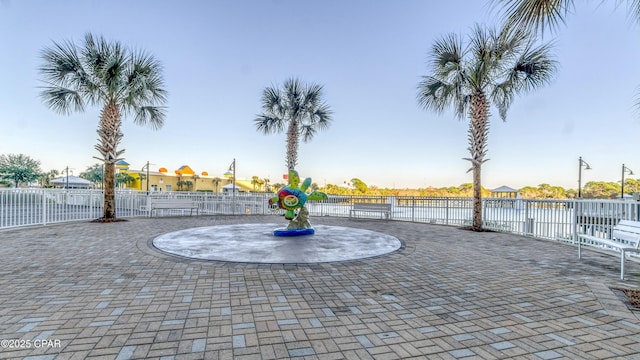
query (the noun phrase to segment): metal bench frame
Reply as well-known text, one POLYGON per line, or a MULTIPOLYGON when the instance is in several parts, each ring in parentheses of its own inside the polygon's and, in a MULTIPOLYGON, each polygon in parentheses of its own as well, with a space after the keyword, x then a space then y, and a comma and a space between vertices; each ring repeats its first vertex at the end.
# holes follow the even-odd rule
POLYGON ((349 217, 352 218, 355 212, 375 212, 380 213, 385 215, 385 219, 390 219, 391 213, 391 204, 387 203, 378 203, 358 202, 354 202, 352 207, 350 210, 349 217))
POLYGON ((193 210, 196 210, 196 215, 199 215, 199 205, 195 201, 188 199, 150 199, 150 216, 153 217, 153 211, 160 209, 190 209, 190 216, 193 215, 193 210))
POLYGON ((618 224, 613 227, 612 240, 600 238, 586 234, 578 234, 578 257, 582 259, 582 246, 584 245, 612 254, 620 254, 620 279, 624 281, 624 267, 627 253, 636 253, 640 254, 640 221, 621 220, 618 224))

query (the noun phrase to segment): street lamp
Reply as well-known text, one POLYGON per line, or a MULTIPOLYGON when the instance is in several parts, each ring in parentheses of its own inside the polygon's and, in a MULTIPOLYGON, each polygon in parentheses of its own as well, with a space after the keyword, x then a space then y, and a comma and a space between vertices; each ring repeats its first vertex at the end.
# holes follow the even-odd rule
POLYGON ((634 175, 633 171, 627 167, 623 164, 622 165, 622 172, 621 191, 621 199, 624 200, 624 183, 625 173, 627 173, 627 171, 629 175, 634 175))
POLYGON ((236 178, 236 159, 234 158, 232 163, 230 165, 227 172, 223 175, 226 177, 232 177, 232 205, 233 207, 232 212, 235 216, 235 200, 236 184, 235 186, 236 178))
POLYGON ((590 170, 591 168, 588 163, 583 160, 582 161, 582 157, 579 157, 579 170, 578 189, 578 198, 581 198, 581 180, 582 168, 584 167, 585 170, 590 170))
MULTIPOLYGON (((68 166, 61 172, 66 172, 66 180, 65 189, 69 189, 69 170, 73 170, 73 168, 69 168, 68 166)), ((72 174, 73 176, 73 171, 72 174)))
POLYGON ((149 192, 149 165, 151 165, 149 161, 147 161, 145 165, 145 166, 142 167, 141 171, 144 171, 146 168, 146 187, 147 195, 149 192))

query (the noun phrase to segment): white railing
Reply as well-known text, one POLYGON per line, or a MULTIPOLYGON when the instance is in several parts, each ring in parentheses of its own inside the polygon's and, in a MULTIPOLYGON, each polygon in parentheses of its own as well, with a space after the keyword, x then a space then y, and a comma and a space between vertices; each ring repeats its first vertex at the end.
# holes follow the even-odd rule
MULTIPOLYGON (((640 202, 613 200, 578 200, 502 199, 483 199, 483 217, 484 227, 493 230, 550 239, 573 242, 578 231, 605 238, 610 238, 612 227, 620 220, 640 220, 640 202)), ((101 190, 51 189, 0 189, 0 229, 72 221, 89 220, 101 217, 103 212, 103 195, 101 190)), ((472 199, 455 197, 393 197, 371 196, 330 196, 328 201, 308 202, 307 207, 311 216, 327 216, 348 217, 353 202, 373 202, 388 203, 392 205, 391 219, 395 220, 459 226, 471 225, 472 213, 472 199)), ((200 204, 200 214, 211 215, 241 215, 274 213, 268 205, 268 199, 274 195, 263 193, 248 193, 228 194, 197 192, 153 192, 116 190, 116 216, 121 217, 139 217, 150 216, 148 205, 151 198, 189 198, 200 204)), ((154 211, 156 216, 181 215, 183 209, 154 211)), ((381 218, 380 213, 360 214, 372 218, 381 218)))

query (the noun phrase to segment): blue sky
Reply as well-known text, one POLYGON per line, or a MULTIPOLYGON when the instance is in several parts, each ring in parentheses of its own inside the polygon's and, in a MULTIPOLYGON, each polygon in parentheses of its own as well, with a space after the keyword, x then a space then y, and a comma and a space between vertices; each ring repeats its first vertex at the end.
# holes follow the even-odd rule
MULTIPOLYGON (((41 161, 43 170, 72 168, 75 175, 95 163, 99 108, 88 109, 85 113, 63 116, 48 109, 38 97, 40 51, 55 41, 71 40, 79 44, 87 31, 151 53, 162 63, 169 97, 166 125, 158 131, 136 125, 128 118, 123 123, 125 158, 135 169, 150 161, 152 170, 163 166, 172 171, 184 164, 218 177, 224 173, 233 159, 237 159, 237 176, 247 178, 256 175, 278 182, 285 171, 285 135, 264 135, 256 132, 253 120, 260 111, 260 96, 264 87, 282 84, 289 76, 324 85, 326 100, 334 112, 332 127, 300 146, 298 171, 320 184, 340 184, 356 176, 369 185, 403 188, 454 186, 472 181, 467 161, 467 122, 458 120, 451 111, 439 114, 422 110, 416 102, 416 88, 421 76, 427 75, 427 55, 434 41, 449 32, 468 34, 475 23, 497 24, 496 13, 488 7, 489 1, 355 1, 330 0, 320 1, 271 0, 265 1, 70 1, 0 0, 0 154, 23 153, 41 161)), ((483 185, 489 189, 504 185, 515 187, 545 183, 577 188, 579 155, 594 169, 583 173, 583 184, 591 180, 619 181, 623 163, 640 175, 637 137, 640 132, 640 111, 633 106, 640 87, 640 27, 629 18, 624 7, 617 9, 609 2, 579 4, 560 31, 545 35, 545 41, 554 41, 559 70, 552 84, 515 100, 504 123, 496 116, 492 116, 487 161, 483 168, 483 185)))

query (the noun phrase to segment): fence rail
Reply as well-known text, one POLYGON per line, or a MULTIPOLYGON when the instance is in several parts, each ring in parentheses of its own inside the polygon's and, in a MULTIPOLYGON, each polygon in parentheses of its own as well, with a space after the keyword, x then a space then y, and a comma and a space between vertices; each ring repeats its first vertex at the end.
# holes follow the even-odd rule
MULTIPOLYGON (((499 199, 487 198, 483 200, 483 227, 493 230, 569 242, 575 241, 577 232, 585 232, 595 236, 610 238, 612 227, 620 220, 640 220, 640 202, 615 200, 582 200, 499 199)), ((0 189, 0 229, 64 222, 95 219, 103 215, 103 193, 99 190, 63 189, 12 189, 0 189)), ((459 226, 470 226, 472 219, 472 199, 456 197, 394 197, 372 196, 330 196, 328 201, 308 202, 306 206, 312 216, 327 216, 348 217, 353 202, 391 203, 391 219, 395 220, 459 226)), ((212 215, 232 215, 267 214, 275 213, 267 203, 272 194, 262 193, 249 193, 227 194, 196 192, 152 192, 121 190, 116 192, 116 213, 118 217, 150 217, 149 204, 151 198, 184 198, 196 201, 199 205, 201 214, 212 215)), ((180 215, 183 210, 178 209, 153 212, 157 216, 180 215)))

